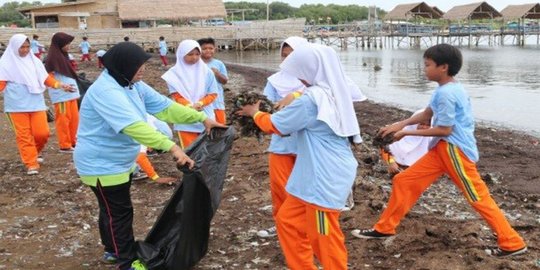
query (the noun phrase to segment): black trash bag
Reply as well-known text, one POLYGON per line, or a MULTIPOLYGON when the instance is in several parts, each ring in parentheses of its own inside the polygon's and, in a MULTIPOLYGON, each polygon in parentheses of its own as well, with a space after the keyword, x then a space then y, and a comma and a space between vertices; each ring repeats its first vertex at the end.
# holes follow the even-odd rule
POLYGON ((137 241, 137 254, 139 259, 144 262, 149 270, 178 270, 189 269, 198 263, 207 254, 210 227, 210 223, 220 203, 223 186, 235 132, 233 126, 226 129, 214 128, 210 135, 201 134, 185 152, 195 161, 195 168, 191 170, 184 168, 178 168, 184 172, 183 180, 175 191, 144 241, 137 241))
POLYGON ((93 82, 87 79, 86 77, 86 73, 82 72, 78 74, 77 82, 78 90, 79 88, 80 97, 78 100, 78 106, 80 109, 80 106, 86 92, 93 82))

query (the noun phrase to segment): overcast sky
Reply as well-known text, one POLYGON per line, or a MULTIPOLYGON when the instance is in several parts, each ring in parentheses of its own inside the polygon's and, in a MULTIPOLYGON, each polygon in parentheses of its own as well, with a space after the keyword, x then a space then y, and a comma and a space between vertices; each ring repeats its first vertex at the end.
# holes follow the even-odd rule
MULTIPOLYGON (((327 4, 332 3, 340 5, 356 4, 364 6, 375 5, 387 11, 389 11, 399 4, 403 4, 421 2, 420 0, 413 0, 409 1, 403 0, 385 0, 381 1, 371 0, 282 0, 280 1, 288 3, 292 6, 298 7, 303 4, 327 4)), ((483 2, 480 0, 451 0, 453 1, 445 0, 423 1, 430 5, 436 6, 446 12, 453 6, 479 2, 483 2)), ((517 4, 538 3, 538 0, 487 0, 486 2, 493 6, 496 9, 500 11, 507 6, 511 4, 515 5, 517 4)), ((44 3, 59 3, 62 1, 56 0, 40 0, 44 3)), ((0 0, 0 6, 7 2, 12 2, 9 0, 0 0)), ((259 2, 266 3, 266 0, 255 0, 246 2, 259 2)), ((246 1, 244 0, 226 0, 223 2, 230 1, 235 2, 246 1)), ((32 2, 32 0, 28 0, 28 2, 32 2)))

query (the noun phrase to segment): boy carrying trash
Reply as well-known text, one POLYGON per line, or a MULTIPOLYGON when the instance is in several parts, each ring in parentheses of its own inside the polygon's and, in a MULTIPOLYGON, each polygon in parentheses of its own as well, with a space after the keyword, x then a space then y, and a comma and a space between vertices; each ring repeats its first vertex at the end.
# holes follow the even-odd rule
POLYGON ((395 235, 400 221, 414 205, 423 192, 443 174, 447 174, 454 183, 463 193, 470 205, 480 214, 497 236, 498 247, 491 248, 484 250, 490 255, 497 257, 511 256, 524 253, 528 250, 525 242, 511 226, 490 194, 487 186, 478 173, 476 165, 479 156, 474 135, 474 121, 469 97, 462 84, 455 80, 454 76, 458 73, 462 65, 462 55, 458 49, 448 44, 439 44, 427 49, 424 54, 424 72, 428 80, 437 82, 439 86, 435 90, 428 106, 424 111, 404 120, 382 128, 379 133, 384 137, 394 132, 393 139, 397 141, 406 136, 433 136, 428 153, 411 166, 394 177, 390 199, 386 208, 372 229, 360 230, 353 230, 352 234, 356 237, 370 239, 384 239, 395 235), (432 118, 432 127, 427 129, 413 130, 402 130, 405 126, 428 121, 432 118))

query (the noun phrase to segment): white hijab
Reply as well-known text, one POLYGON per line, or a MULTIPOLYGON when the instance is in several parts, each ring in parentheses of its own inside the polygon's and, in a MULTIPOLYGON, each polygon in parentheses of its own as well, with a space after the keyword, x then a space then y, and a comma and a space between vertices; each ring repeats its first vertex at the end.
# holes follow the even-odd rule
MULTIPOLYGON (((429 144, 432 138, 433 137, 419 136, 405 136, 400 140, 389 145, 390 151, 396 162, 402 165, 410 166, 427 153, 429 144)), ((402 130, 416 130, 419 125, 411 125, 407 126, 402 130)), ((423 108, 422 110, 417 111, 412 115, 415 115, 425 110, 423 108)))
POLYGON ((188 64, 184 61, 184 56, 186 55, 194 49, 198 49, 201 53, 201 49, 198 43, 194 40, 184 40, 179 44, 176 55, 176 64, 165 73, 161 77, 183 97, 193 103, 197 102, 206 95, 206 79, 209 71, 210 73, 211 71, 201 58, 197 63, 192 65, 188 64))
MULTIPOLYGON (((277 72, 268 78, 269 83, 274 87, 279 95, 283 98, 292 92, 300 90, 302 91, 306 88, 298 79, 282 71, 277 72)), ((282 52, 284 45, 287 44, 294 50, 300 46, 308 44, 308 41, 304 38, 293 36, 286 39, 281 43, 280 52, 282 52)))
POLYGON ((46 90, 45 81, 47 79, 48 75, 42 62, 30 51, 24 58, 19 55, 19 49, 28 38, 28 37, 22 34, 15 34, 10 39, 7 47, 4 53, 0 59, 0 81, 7 81, 26 85, 30 94, 41 94, 46 90))
POLYGON ((318 112, 317 119, 325 122, 338 136, 345 137, 353 136, 354 143, 361 143, 360 130, 353 104, 353 90, 350 86, 337 54, 333 49, 328 46, 313 44, 296 48, 283 62, 280 66, 281 70, 299 79, 305 80, 311 86, 306 89, 305 94, 311 96, 314 100, 318 108, 318 112))

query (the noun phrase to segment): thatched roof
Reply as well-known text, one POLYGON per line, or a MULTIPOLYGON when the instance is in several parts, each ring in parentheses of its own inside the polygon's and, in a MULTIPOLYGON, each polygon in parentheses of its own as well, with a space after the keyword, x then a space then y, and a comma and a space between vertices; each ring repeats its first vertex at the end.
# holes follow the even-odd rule
POLYGON ((73 6, 87 4, 91 4, 97 2, 93 0, 83 0, 81 1, 71 2, 52 4, 48 4, 40 6, 31 6, 17 9, 19 10, 17 11, 23 12, 23 13, 35 10, 63 7, 69 6, 73 6))
POLYGON ((533 3, 529 4, 515 5, 510 5, 501 11, 503 18, 509 20, 521 18, 536 19, 540 19, 540 3, 533 3))
POLYGON ((498 11, 486 2, 479 2, 477 3, 468 4, 466 5, 456 6, 450 9, 447 13, 443 15, 443 18, 449 20, 475 19, 486 19, 500 17, 502 16, 498 11))
POLYGON ((441 15, 431 7, 424 2, 418 2, 420 3, 402 4, 398 5, 392 10, 387 14, 385 15, 384 20, 407 20, 416 17, 431 18, 436 19, 441 17, 441 15))
POLYGON ((217 17, 226 17, 225 7, 222 0, 200 0, 196 1, 180 0, 155 0, 151 1, 139 0, 118 0, 118 11, 120 19, 125 20, 144 20, 167 19, 173 20, 182 19, 195 19, 217 17))
POLYGON ((435 6, 431 7, 433 8, 433 10, 440 14, 440 18, 441 17, 446 13, 437 7, 435 6))

